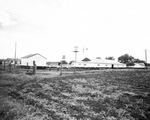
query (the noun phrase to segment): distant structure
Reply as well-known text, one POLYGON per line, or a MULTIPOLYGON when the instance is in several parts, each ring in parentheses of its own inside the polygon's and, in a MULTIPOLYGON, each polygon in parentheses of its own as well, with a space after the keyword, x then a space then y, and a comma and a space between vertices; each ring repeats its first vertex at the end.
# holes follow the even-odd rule
POLYGON ((27 66, 28 63, 28 66, 33 66, 33 61, 35 61, 36 66, 39 67, 46 67, 46 64, 47 58, 38 53, 34 54, 30 54, 25 56, 21 58, 21 66, 27 66))
POLYGON ((62 63, 62 68, 68 68, 69 66, 69 64, 64 60, 60 61, 62 62, 56 61, 51 61, 50 63, 50 61, 46 63, 47 67, 52 68, 60 68, 62 63))
POLYGON ((85 58, 81 61, 92 61, 90 59, 86 57, 87 58, 85 58))

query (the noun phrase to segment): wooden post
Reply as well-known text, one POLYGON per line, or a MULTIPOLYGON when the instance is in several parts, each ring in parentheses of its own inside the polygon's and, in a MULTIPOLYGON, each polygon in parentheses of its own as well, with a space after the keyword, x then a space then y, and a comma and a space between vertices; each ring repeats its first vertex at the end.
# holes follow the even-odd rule
POLYGON ((33 61, 33 74, 36 74, 37 67, 35 61, 33 61))
POLYGON ((13 72, 12 71, 12 65, 10 61, 9 66, 9 73, 13 72))
POLYGON ((114 68, 114 64, 113 63, 111 68, 113 69, 114 68))
POLYGON ((27 71, 28 73, 29 71, 28 67, 29 69, 28 63, 27 61, 27 69, 26 67, 27 71))
POLYGON ((51 71, 51 66, 49 66, 49 71, 51 71))
POLYGON ((74 75, 76 71, 75 72, 75 64, 73 68, 74 68, 74 75))
POLYGON ((60 65, 61 65, 60 70, 60 75, 62 75, 62 62, 61 60, 60 65))
POLYGON ((5 60, 4 62, 4 72, 5 70, 5 60))

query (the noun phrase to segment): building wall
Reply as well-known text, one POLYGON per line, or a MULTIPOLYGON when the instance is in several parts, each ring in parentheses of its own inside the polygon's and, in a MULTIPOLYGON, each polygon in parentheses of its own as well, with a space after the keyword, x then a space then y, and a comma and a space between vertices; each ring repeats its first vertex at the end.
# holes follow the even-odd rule
POLYGON ((39 66, 46 66, 46 59, 39 55, 34 55, 36 56, 33 56, 29 58, 22 58, 21 61, 21 65, 26 66, 28 62, 29 67, 30 66, 33 66, 33 61, 35 61, 36 65, 39 66))
POLYGON ((123 68, 127 66, 124 64, 114 64, 114 68, 123 68))
POLYGON ((90 62, 74 62, 74 64, 73 62, 71 66, 74 67, 88 68, 111 68, 113 64, 114 69, 115 68, 123 68, 127 66, 125 64, 121 64, 109 63, 100 63, 92 62, 94 63, 90 62))

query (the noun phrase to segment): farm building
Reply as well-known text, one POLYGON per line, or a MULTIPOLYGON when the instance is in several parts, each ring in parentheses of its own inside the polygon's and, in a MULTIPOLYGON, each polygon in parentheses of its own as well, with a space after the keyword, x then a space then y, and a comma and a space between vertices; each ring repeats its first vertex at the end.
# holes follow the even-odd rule
POLYGON ((68 68, 69 66, 69 64, 64 60, 62 61, 61 62, 63 68, 68 68))
POLYGON ((5 59, 0 59, 0 65, 3 65, 5 61, 5 59))
POLYGON ((56 62, 58 61, 54 62, 48 62, 46 63, 47 67, 56 68, 58 68, 60 66, 60 62, 56 62))
POLYGON ((5 62, 5 65, 7 63, 11 63, 12 65, 16 64, 18 67, 21 63, 21 59, 16 58, 18 59, 11 58, 7 58, 5 62))
POLYGON ((5 60, 6 59, 0 59, 0 70, 4 68, 5 60))
POLYGON ((126 66, 127 65, 118 62, 114 60, 110 60, 96 59, 91 59, 87 58, 85 59, 84 59, 80 62, 74 62, 72 63, 72 67, 87 68, 125 68, 126 66))
POLYGON ((60 62, 48 62, 46 63, 48 67, 54 68, 58 68, 61 67, 61 63, 63 68, 68 68, 69 66, 69 64, 64 60, 60 62))
POLYGON ((133 68, 145 68, 145 64, 143 63, 134 63, 134 66, 130 66, 133 68))
POLYGON ((17 66, 18 65, 19 66, 21 62, 21 60, 17 58, 17 59, 12 58, 8 58, 6 59, 0 59, 0 65, 4 66, 3 65, 5 64, 7 66, 11 63, 13 66, 15 62, 17 66))
POLYGON ((30 54, 21 58, 21 66, 27 66, 28 63, 29 66, 33 66, 33 61, 35 61, 36 65, 36 66, 41 67, 46 67, 46 64, 47 58, 45 58, 45 57, 38 53, 34 54, 30 54))

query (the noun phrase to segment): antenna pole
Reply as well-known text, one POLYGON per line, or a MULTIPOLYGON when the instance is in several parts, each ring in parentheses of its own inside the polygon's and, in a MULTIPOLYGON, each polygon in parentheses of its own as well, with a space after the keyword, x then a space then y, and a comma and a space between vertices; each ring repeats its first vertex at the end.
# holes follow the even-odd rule
POLYGON ((16 58, 17 46, 17 42, 15 42, 15 51, 14 62, 14 66, 16 66, 16 58))

